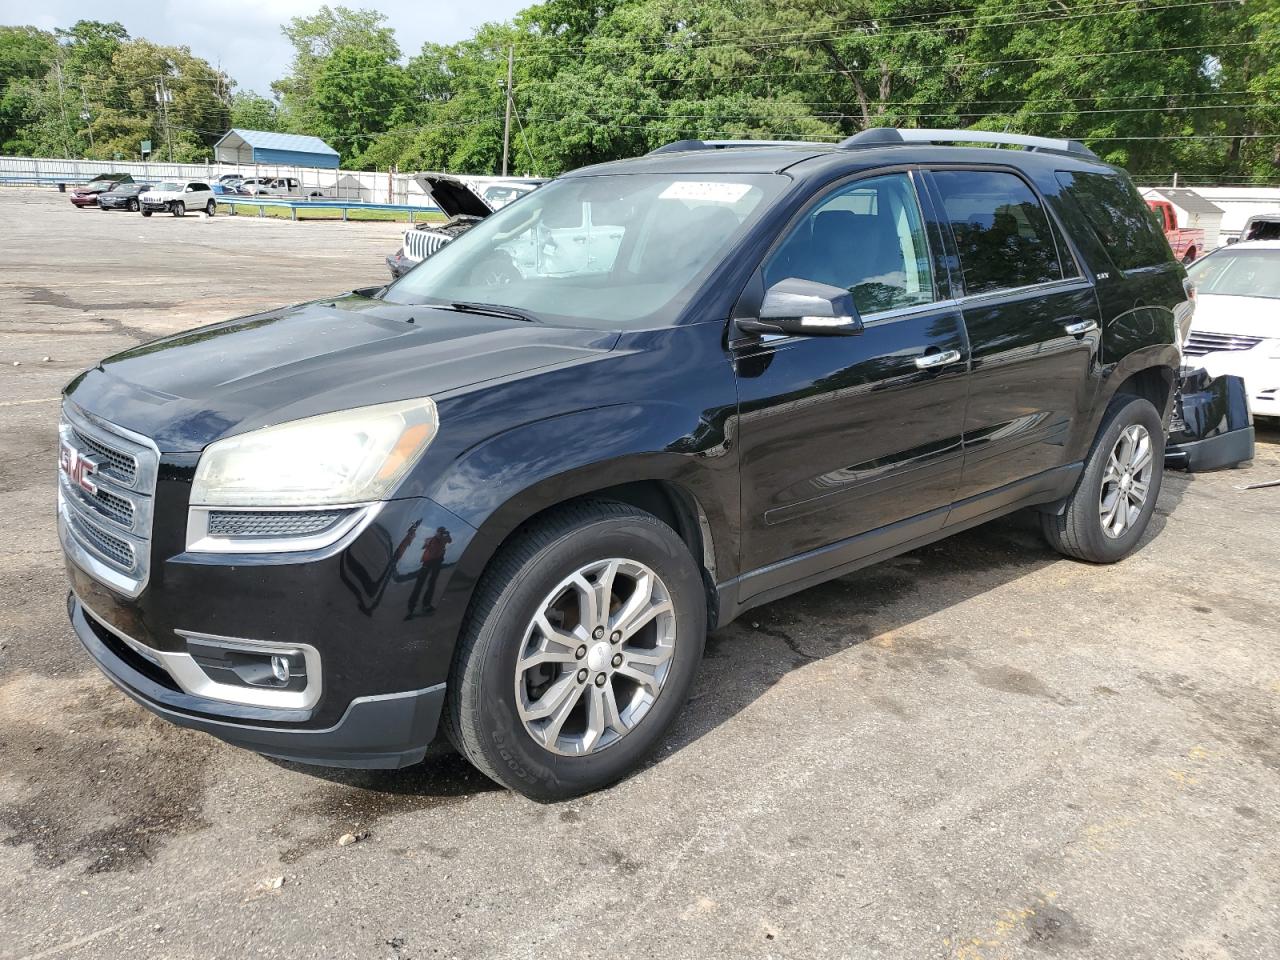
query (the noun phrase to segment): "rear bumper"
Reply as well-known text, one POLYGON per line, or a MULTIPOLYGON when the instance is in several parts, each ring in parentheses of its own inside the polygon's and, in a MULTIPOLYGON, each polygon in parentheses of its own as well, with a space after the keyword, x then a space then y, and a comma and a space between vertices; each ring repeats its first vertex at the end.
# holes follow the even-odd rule
POLYGON ((443 683, 423 689, 354 698, 336 723, 326 728, 302 728, 268 720, 252 723, 231 722, 206 714, 227 712, 228 704, 188 694, 162 684, 155 673, 90 616, 74 592, 68 598, 69 616, 79 640, 110 680, 142 706, 176 725, 203 731, 236 746, 283 759, 318 765, 364 768, 397 768, 421 762, 434 738, 446 695, 443 683))

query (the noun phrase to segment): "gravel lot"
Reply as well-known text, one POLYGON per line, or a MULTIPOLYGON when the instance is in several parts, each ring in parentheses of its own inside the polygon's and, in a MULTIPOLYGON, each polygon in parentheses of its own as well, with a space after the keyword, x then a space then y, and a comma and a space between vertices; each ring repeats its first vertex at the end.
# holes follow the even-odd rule
POLYGON ((398 773, 344 773, 273 762, 155 720, 100 677, 66 625, 65 581, 53 518, 57 398, 63 383, 101 356, 157 335, 273 305, 383 281, 398 225, 283 222, 228 217, 175 219, 73 209, 63 195, 0 190, 0 476, 0 908, 0 956, 227 958, 789 957, 794 958, 1274 958, 1280 937, 1280 574, 1280 488, 1242 491, 1243 484, 1280 478, 1280 432, 1261 433, 1258 458, 1244 470, 1167 478, 1148 543, 1125 564, 1102 570, 1057 558, 1020 518, 1002 521, 760 609, 712 637, 693 701, 655 762, 614 789, 565 805, 540 805, 497 790, 452 756, 398 773))

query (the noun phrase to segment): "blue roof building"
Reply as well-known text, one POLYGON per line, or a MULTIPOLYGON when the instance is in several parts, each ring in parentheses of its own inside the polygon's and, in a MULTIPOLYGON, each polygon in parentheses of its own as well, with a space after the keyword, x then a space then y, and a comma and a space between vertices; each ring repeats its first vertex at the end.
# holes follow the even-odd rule
POLYGON ((311 136, 248 130, 232 128, 214 146, 215 161, 248 165, 261 164, 335 169, 339 167, 339 153, 319 138, 311 136))

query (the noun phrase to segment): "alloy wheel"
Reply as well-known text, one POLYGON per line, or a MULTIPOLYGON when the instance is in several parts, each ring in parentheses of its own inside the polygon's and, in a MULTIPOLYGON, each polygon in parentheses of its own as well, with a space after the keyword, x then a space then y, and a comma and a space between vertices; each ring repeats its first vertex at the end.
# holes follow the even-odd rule
POLYGON ((1118 539, 1126 534, 1138 521, 1149 494, 1154 465, 1152 440, 1147 430, 1142 424, 1130 424, 1119 436, 1110 454, 1103 474, 1100 494, 1099 509, 1103 531, 1109 538, 1118 539))
POLYGON ((563 580, 543 599, 526 630, 516 664, 515 681, 516 705, 525 729, 540 746, 560 755, 581 756, 604 750, 636 728, 654 704, 667 679, 676 645, 675 612, 668 588, 652 569, 634 560, 614 558, 588 563, 563 580))

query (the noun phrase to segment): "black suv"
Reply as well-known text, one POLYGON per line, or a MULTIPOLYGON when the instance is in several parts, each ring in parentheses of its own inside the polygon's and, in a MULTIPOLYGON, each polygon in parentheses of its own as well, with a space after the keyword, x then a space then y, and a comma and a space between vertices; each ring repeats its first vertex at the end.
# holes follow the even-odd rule
POLYGON ((655 746, 686 700, 708 633, 750 608, 1024 507, 1038 509, 1048 541, 1068 556, 1103 564, 1135 549, 1155 507, 1188 293, 1184 274, 1128 178, 1074 142, 967 132, 869 130, 838 146, 681 141, 641 158, 574 171, 486 219, 396 283, 209 326, 119 353, 79 376, 65 390, 58 521, 71 581, 70 616, 84 647, 125 692, 159 715, 269 755, 322 764, 389 768, 418 762, 442 734, 492 779, 537 798, 569 797, 622 778, 655 746))

